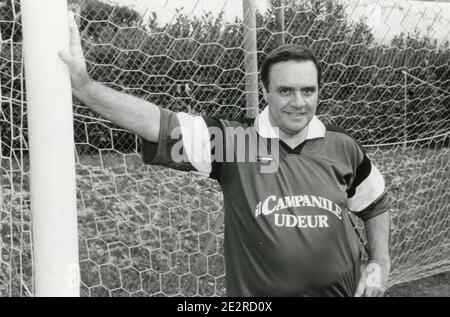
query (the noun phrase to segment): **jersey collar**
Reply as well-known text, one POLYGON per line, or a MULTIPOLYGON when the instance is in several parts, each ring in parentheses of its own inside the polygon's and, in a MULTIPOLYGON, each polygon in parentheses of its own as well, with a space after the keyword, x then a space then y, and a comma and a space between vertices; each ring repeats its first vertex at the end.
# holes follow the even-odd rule
MULTIPOLYGON (((269 110, 267 105, 264 110, 256 117, 255 122, 255 128, 259 135, 265 138, 279 138, 278 131, 271 124, 269 118, 269 110)), ((325 137, 325 133, 326 129, 323 123, 315 116, 314 116, 308 124, 308 128, 307 135, 305 139, 306 140, 325 137)))

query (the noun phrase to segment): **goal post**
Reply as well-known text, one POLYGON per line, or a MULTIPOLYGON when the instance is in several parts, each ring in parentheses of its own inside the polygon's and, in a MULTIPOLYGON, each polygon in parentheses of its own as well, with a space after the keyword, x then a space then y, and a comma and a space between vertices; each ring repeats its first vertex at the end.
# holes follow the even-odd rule
POLYGON ((250 118, 254 118, 259 114, 258 99, 258 80, 257 57, 256 15, 256 8, 254 0, 242 0, 243 12, 243 45, 245 52, 245 60, 244 58, 245 66, 246 98, 246 115, 250 118))
POLYGON ((68 70, 57 54, 60 50, 67 50, 69 46, 69 38, 66 0, 21 0, 23 32, 23 46, 27 95, 30 159, 30 191, 32 216, 35 289, 35 296, 79 296, 78 243, 73 122, 70 77, 68 70))

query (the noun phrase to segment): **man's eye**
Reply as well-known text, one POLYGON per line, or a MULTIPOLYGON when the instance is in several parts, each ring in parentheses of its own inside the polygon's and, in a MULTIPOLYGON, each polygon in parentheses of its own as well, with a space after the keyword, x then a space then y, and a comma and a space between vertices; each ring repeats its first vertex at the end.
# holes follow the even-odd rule
POLYGON ((280 94, 285 95, 289 95, 290 91, 291 90, 287 88, 283 88, 279 90, 280 94))

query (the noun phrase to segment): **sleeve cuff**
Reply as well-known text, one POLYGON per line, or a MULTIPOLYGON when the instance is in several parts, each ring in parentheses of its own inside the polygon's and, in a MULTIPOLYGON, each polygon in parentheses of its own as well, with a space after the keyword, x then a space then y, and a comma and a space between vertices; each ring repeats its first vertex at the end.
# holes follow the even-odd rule
POLYGON ((376 200, 363 210, 359 212, 354 213, 357 217, 364 221, 366 221, 379 215, 389 211, 388 200, 388 196, 386 192, 385 192, 376 200))
POLYGON ((168 147, 167 140, 167 127, 171 113, 170 111, 162 108, 160 108, 160 129, 157 143, 149 141, 145 139, 142 139, 142 147, 141 149, 142 159, 144 163, 157 165, 162 164, 162 160, 157 158, 165 157, 164 153, 161 153, 168 147))

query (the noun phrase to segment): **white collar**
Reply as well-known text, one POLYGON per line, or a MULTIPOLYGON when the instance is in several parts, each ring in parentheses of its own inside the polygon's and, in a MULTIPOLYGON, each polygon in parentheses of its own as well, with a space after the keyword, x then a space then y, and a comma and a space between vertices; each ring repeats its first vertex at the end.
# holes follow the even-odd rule
MULTIPOLYGON (((269 119, 269 110, 267 105, 264 110, 255 118, 255 127, 259 135, 265 138, 279 138, 278 129, 272 126, 269 119)), ((308 127, 307 134, 305 140, 317 138, 324 138, 326 129, 323 123, 314 115, 310 122, 308 123, 308 127)))

